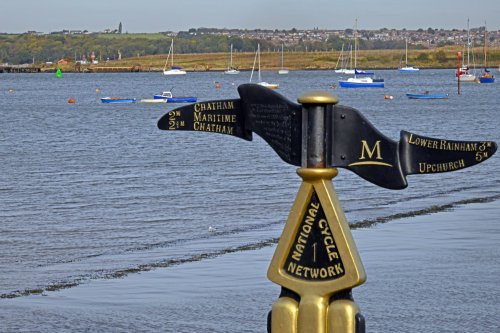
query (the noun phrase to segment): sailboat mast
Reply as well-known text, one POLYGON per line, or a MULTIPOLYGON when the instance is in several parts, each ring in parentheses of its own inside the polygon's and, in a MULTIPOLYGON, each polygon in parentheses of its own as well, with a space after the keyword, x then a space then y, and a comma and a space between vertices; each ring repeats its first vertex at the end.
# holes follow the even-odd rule
POLYGON ((354 53, 354 67, 356 70, 357 66, 357 20, 356 18, 355 23, 354 38, 355 42, 354 53))
POLYGON ((260 53, 260 44, 258 44, 258 79, 260 83, 261 80, 261 70, 260 53))
POLYGON ((470 47, 470 41, 469 24, 469 18, 467 21, 467 67, 469 67, 470 61, 469 49, 470 47))
POLYGON ((233 68, 233 59, 232 55, 233 49, 233 44, 231 44, 230 51, 230 69, 233 68))
POLYGON ((486 20, 485 22, 484 39, 483 51, 484 55, 484 67, 486 70, 487 66, 487 57, 486 53, 487 47, 487 35, 486 24, 486 20))
POLYGON ((284 51, 284 45, 282 42, 281 62, 281 69, 283 69, 284 61, 284 53, 283 55, 284 51))
POLYGON ((405 46, 406 50, 405 55, 405 63, 407 66, 408 62, 407 54, 408 52, 408 45, 407 36, 405 39, 405 46))
POLYGON ((172 38, 171 45, 172 55, 171 62, 172 67, 174 62, 174 60, 173 62, 174 58, 173 45, 173 40, 172 38))
MULTIPOLYGON (((257 57, 257 56, 259 52, 257 51, 255 55, 253 64, 251 74, 249 83, 250 82, 251 84, 253 76, 253 75, 255 68, 257 57)), ((259 46, 258 49, 259 51, 259 46)))

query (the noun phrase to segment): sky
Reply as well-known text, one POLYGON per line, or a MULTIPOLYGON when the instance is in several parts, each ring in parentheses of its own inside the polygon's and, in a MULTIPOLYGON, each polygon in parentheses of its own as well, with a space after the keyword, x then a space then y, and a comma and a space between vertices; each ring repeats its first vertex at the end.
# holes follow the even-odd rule
POLYGON ((488 30, 500 30, 500 0, 415 0, 411 1, 399 0, 200 0, 86 0, 82 1, 62 0, 0 0, 0 32, 15 33, 34 31, 47 33, 64 29, 75 30, 101 31, 108 28, 116 30, 122 21, 123 32, 136 33, 144 32, 183 31, 193 28, 206 27, 213 28, 268 29, 342 29, 353 28, 355 19, 358 18, 358 28, 368 30, 384 28, 407 29, 429 28, 458 29, 466 29, 468 17, 472 28, 487 25, 488 30))

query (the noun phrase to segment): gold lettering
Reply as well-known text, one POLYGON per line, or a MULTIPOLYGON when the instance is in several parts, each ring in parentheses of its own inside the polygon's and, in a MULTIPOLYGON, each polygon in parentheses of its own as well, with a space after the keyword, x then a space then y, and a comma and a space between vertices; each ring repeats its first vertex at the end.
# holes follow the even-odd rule
POLYGON ((327 246, 327 249, 328 257, 330 261, 333 261, 340 258, 339 257, 337 250, 336 252, 336 247, 333 245, 329 245, 331 246, 327 246))
POLYGON ((292 262, 288 263, 287 271, 291 274, 300 277, 315 279, 322 279, 331 278, 343 273, 344 271, 340 263, 332 266, 317 268, 306 267, 292 262))
POLYGON ((330 261, 333 261, 340 258, 337 250, 333 236, 330 230, 326 219, 321 219, 318 224, 321 230, 321 234, 325 236, 323 240, 324 245, 325 245, 328 257, 330 261))
POLYGON ((465 162, 463 159, 459 159, 461 160, 455 161, 446 162, 444 163, 432 164, 424 162, 420 162, 419 165, 419 172, 422 173, 435 173, 452 171, 460 169, 465 168, 465 162))
POLYGON ((298 252, 299 251, 294 250, 292 256, 293 259, 297 261, 300 261, 302 253, 298 252))
POLYGON ((482 146, 478 146, 478 143, 470 142, 452 142, 445 140, 436 140, 415 136, 411 133, 408 141, 409 144, 426 148, 438 150, 455 151, 474 152, 480 150, 482 146))
POLYGON ((302 254, 304 250, 305 246, 304 248, 304 245, 299 244, 295 244, 297 245, 295 246, 297 251, 302 254))
POLYGON ((410 138, 409 136, 408 143, 414 145, 415 145, 415 142, 411 139, 413 139, 413 135, 414 134, 410 133, 410 138))
POLYGON ((366 140, 362 140, 361 142, 362 144, 362 148, 361 157, 358 159, 362 160, 366 159, 365 155, 365 151, 370 159, 372 158, 375 152, 377 153, 376 158, 378 160, 382 160, 381 153, 380 144, 381 140, 377 140, 372 150, 371 151, 366 140))

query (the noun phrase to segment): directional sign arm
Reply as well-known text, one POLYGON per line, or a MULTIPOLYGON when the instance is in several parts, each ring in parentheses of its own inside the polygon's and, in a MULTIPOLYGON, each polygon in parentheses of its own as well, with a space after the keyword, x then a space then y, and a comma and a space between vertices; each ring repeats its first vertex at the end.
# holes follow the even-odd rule
MULTIPOLYGON (((446 172, 458 170, 480 163, 490 158, 497 151, 497 143, 490 141, 456 141, 426 137, 401 130, 400 142, 392 140, 381 133, 356 109, 344 106, 335 105, 329 107, 331 111, 328 117, 325 140, 327 149, 326 166, 345 168, 365 179, 379 186, 390 189, 402 189, 408 186, 406 175, 446 172)), ((301 166, 302 142, 302 106, 291 102, 273 90, 254 84, 243 84, 238 87, 239 99, 208 101, 187 105, 168 112, 158 122, 158 128, 165 130, 177 130, 200 131, 230 135, 251 141, 253 131, 265 140, 284 162, 297 166, 301 166)))
POLYGON ((302 118, 302 106, 291 102, 279 94, 268 88, 255 84, 243 84, 238 87, 238 91, 240 95, 245 116, 245 128, 257 134, 266 141, 283 160, 288 163, 297 166, 301 166, 302 118))
POLYGON ((490 158, 497 151, 497 143, 490 141, 456 141, 426 137, 405 131, 401 131, 400 150, 401 160, 405 174, 421 174, 446 172, 458 170, 478 164, 490 158))
POLYGON ((361 177, 379 186, 391 189, 402 189, 407 187, 406 175, 446 172, 459 170, 482 162, 491 157, 497 150, 496 142, 486 141, 456 141, 426 137, 401 130, 400 142, 394 141, 381 134, 366 118, 353 108, 342 106, 335 106, 333 114, 331 127, 333 132, 331 150, 329 154, 329 166, 349 169, 361 177))
POLYGON ((241 102, 240 98, 239 99, 225 100, 208 101, 196 103, 177 108, 164 115, 158 122, 158 127, 163 130, 174 130, 199 131, 217 133, 235 136, 249 141, 253 140, 251 131, 246 130, 244 126, 245 122, 245 115, 242 111, 241 102))
POLYGON ((391 140, 378 131, 360 112, 353 108, 344 106, 335 106, 333 112, 331 127, 332 133, 332 139, 331 150, 328 154, 329 161, 328 162, 329 166, 346 168, 352 171, 361 177, 379 186, 391 189, 402 189, 408 186, 400 161, 399 154, 399 146, 398 142, 391 140))

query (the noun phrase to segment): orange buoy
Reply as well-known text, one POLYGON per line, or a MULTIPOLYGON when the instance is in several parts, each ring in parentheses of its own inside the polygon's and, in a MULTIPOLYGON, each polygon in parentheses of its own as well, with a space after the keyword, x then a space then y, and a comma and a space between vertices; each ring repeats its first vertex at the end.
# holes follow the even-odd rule
POLYGON ((216 89, 221 88, 221 84, 219 82, 215 82, 215 87, 216 89))
POLYGON ((68 103, 72 103, 71 104, 75 103, 75 100, 73 98, 69 98, 68 103))

